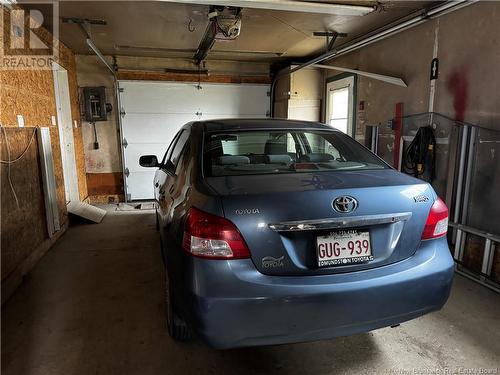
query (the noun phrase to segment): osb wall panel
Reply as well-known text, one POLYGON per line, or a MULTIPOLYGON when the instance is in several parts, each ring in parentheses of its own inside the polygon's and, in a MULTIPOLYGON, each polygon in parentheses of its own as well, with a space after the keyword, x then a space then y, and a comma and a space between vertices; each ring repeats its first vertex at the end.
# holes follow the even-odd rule
MULTIPOLYGON (((54 89, 53 74, 51 70, 0 70, 0 122, 6 126, 17 126, 17 115, 23 115, 26 126, 52 126, 52 116, 57 117, 54 89)), ((74 141, 79 191, 81 201, 88 196, 86 184, 85 165, 80 119, 75 57, 72 51, 62 43, 55 41, 59 56, 58 63, 67 70, 70 96, 72 120, 76 122, 77 126, 74 130, 74 141)), ((50 43, 53 36, 41 27, 36 35, 43 41, 50 43)), ((53 148, 54 154, 60 153, 59 149, 53 148)), ((53 143, 58 134, 52 133, 53 143)), ((4 23, 4 28, 8 25, 4 23)))
MULTIPOLYGON (((2 110, 0 114, 0 122, 8 130, 13 127, 17 128, 17 114, 23 115, 26 129, 32 132, 32 127, 50 127, 52 147, 60 221, 64 223, 67 219, 64 190, 64 181, 60 149, 58 128, 51 125, 51 116, 56 116, 56 108, 52 75, 52 71, 20 71, 6 70, 1 72, 0 95, 2 99, 2 110)), ((15 217, 17 213, 8 211, 5 206, 2 206, 2 217, 6 217, 7 212, 9 217, 15 217)), ((17 146, 17 139, 13 138, 9 143, 12 148, 17 146)), ((2 238, 7 237, 7 232, 2 232, 2 238)))
MULTIPOLYGON (((51 70, 0 70, 0 121, 8 133, 12 159, 17 157, 27 145, 26 134, 31 135, 35 127, 50 127, 59 214, 59 219, 63 228, 67 223, 67 216, 58 128, 52 125, 52 116, 57 117, 54 89, 53 74, 51 70), (17 128, 17 115, 24 116, 25 128, 17 128)), ((42 185, 39 168, 37 143, 33 142, 27 155, 21 160, 11 166, 12 179, 20 200, 21 207, 19 210, 12 196, 6 175, 6 165, 1 166, 1 184, 2 204, 1 208, 2 288, 4 279, 12 273, 12 279, 20 268, 26 271, 24 265, 30 256, 43 244, 47 243, 48 237, 46 227, 42 185)), ((82 137, 80 129, 78 95, 74 54, 65 46, 59 43, 59 64, 68 71, 72 118, 77 121, 78 128, 74 128, 74 139, 78 178, 79 191, 82 199, 86 198, 87 194, 82 137)), ((40 33, 40 39, 53 38, 47 33, 40 33)), ((6 150, 2 143, 2 159, 6 159, 6 150)), ((4 134, 0 134, 1 143, 5 142, 4 134)))
POLYGON ((26 126, 51 126, 51 116, 56 116, 56 110, 52 72, 43 70, 29 70, 21 71, 5 70, 0 72, 1 86, 0 84, 1 100, 1 105, 0 120, 4 126, 17 126, 17 115, 23 115, 26 126))
MULTIPOLYGON (((19 209, 17 206, 8 179, 8 166, 2 163, 0 167, 1 195, 1 276, 2 280, 12 272, 30 253, 35 248, 47 238, 47 228, 45 216, 44 199, 39 163, 38 145, 36 135, 24 158, 11 165, 11 179, 19 201, 19 209)), ((28 145, 34 129, 30 128, 5 128, 11 151, 11 159, 18 157, 28 145)), ((2 160, 7 160, 7 151, 4 134, 0 138, 0 154, 2 160)))

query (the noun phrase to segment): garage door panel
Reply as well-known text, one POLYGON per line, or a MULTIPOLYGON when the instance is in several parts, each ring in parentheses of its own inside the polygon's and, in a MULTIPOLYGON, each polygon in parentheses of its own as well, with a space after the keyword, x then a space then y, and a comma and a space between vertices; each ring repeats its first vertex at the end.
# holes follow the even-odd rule
POLYGON ((132 172, 140 171, 151 170, 151 168, 144 168, 139 165, 139 159, 141 155, 156 155, 159 161, 161 161, 168 147, 168 143, 139 143, 137 144, 129 144, 126 148, 126 152, 124 153, 125 159, 125 164, 131 174, 132 172))
POLYGON ((122 107, 126 109, 126 113, 164 113, 193 114, 200 110, 199 105, 202 94, 197 88, 195 84, 163 83, 149 82, 144 82, 136 83, 127 82, 119 84, 123 91, 121 98, 122 107))
POLYGON ((160 161, 178 130, 186 123, 191 121, 221 118, 242 118, 265 117, 269 108, 268 85, 244 84, 202 84, 202 89, 196 89, 197 84, 191 83, 120 81, 120 104, 124 113, 121 119, 122 140, 124 160, 124 166, 129 176, 125 176, 127 200, 150 199, 155 198, 152 186, 155 168, 144 168, 139 165, 140 155, 155 154, 160 161))
POLYGON ((150 170, 132 173, 125 179, 128 195, 129 193, 129 200, 138 200, 151 199, 154 197, 153 182, 155 173, 155 169, 148 169, 150 170))
POLYGON ((169 144, 175 135, 182 126, 188 122, 198 120, 198 116, 187 114, 182 115, 176 114, 145 114, 126 114, 122 119, 122 128, 123 132, 127 137, 127 143, 131 141, 134 143, 150 143, 152 137, 156 138, 159 141, 169 144))
POLYGON ((265 117, 269 106, 269 98, 267 95, 268 85, 244 85, 244 93, 242 96, 242 87, 239 85, 213 85, 203 87, 205 96, 201 105, 201 110, 203 116, 221 113, 230 114, 239 117, 242 115, 252 115, 255 117, 265 117))

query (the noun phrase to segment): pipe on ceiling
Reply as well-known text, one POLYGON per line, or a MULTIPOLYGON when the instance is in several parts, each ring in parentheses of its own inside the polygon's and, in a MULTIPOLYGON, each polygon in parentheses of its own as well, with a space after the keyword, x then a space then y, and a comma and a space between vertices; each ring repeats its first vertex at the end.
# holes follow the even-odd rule
POLYGON ((375 31, 339 47, 339 48, 328 52, 318 56, 291 69, 281 71, 276 74, 271 84, 270 97, 270 109, 271 117, 274 117, 274 103, 275 87, 278 80, 284 76, 291 74, 305 68, 346 54, 406 30, 421 24, 429 20, 452 12, 477 2, 478 0, 458 0, 456 1, 448 2, 423 12, 415 17, 408 19, 388 28, 381 27, 375 31))

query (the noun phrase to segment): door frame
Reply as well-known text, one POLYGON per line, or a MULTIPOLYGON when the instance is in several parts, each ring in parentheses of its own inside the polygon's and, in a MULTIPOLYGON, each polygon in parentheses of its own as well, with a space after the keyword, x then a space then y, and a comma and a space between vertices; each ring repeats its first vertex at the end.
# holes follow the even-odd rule
POLYGON ((120 82, 124 82, 116 79, 114 81, 114 89, 116 98, 117 108, 118 108, 117 112, 119 144, 120 150, 121 161, 122 173, 123 187, 124 199, 125 203, 129 203, 127 188, 125 158, 125 153, 123 141, 124 137, 123 132, 122 118, 125 113, 122 107, 121 98, 121 94, 123 90, 120 86, 120 82))
POLYGON ((346 72, 332 76, 326 79, 325 84, 325 93, 324 120, 327 124, 329 115, 328 117, 330 103, 329 98, 330 87, 336 84, 343 83, 338 81, 343 81, 347 83, 352 86, 352 91, 349 96, 348 125, 348 130, 347 134, 353 138, 355 138, 356 128, 356 119, 357 87, 357 74, 351 73, 346 72))
POLYGON ((67 70, 57 63, 53 62, 52 66, 54 86, 54 92, 57 115, 57 123, 59 136, 59 140, 62 163, 66 205, 72 201, 76 202, 80 201, 74 144, 73 121, 71 110, 71 100, 70 96, 68 74, 67 70))

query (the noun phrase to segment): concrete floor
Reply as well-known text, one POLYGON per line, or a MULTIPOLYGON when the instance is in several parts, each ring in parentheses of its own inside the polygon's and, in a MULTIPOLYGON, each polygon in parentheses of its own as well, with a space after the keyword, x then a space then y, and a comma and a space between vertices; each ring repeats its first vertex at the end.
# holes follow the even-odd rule
POLYGON ((500 358, 500 295, 457 275, 450 300, 443 310, 404 324, 396 329, 389 328, 350 337, 312 343, 220 351, 213 350, 198 342, 183 344, 173 342, 166 334, 162 282, 162 268, 153 211, 114 212, 110 211, 101 224, 80 224, 72 227, 41 261, 2 310, 2 375, 45 374, 121 374, 260 374, 264 373, 297 374, 387 373, 402 374, 460 373, 479 373, 480 369, 495 369, 499 374, 500 358))

